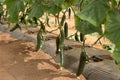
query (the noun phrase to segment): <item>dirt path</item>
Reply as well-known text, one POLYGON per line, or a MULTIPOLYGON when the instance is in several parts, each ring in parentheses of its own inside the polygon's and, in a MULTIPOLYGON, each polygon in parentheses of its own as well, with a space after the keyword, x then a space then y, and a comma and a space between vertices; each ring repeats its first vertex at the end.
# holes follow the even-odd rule
MULTIPOLYGON (((34 45, 32 43, 20 40, 18 40, 11 38, 8 34, 0 32, 0 80, 77 80, 76 77, 67 70, 63 69, 61 72, 59 69, 59 65, 47 54, 40 50, 39 52, 36 53, 32 51, 34 50, 34 45)), ((83 76, 80 76, 81 79, 79 80, 85 80, 83 76)))

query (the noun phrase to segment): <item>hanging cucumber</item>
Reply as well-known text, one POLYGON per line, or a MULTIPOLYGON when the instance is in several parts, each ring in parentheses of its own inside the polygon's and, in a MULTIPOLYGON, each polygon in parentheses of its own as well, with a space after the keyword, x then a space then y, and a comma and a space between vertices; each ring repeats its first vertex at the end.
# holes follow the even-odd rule
POLYGON ((63 66, 64 68, 64 49, 62 47, 60 50, 60 64, 61 70, 63 66))
POLYGON ((64 43, 65 35, 63 30, 60 30, 60 67, 61 65, 60 69, 62 70, 62 68, 64 65, 64 51, 63 46, 64 48, 64 43))
POLYGON ((41 25, 41 30, 45 33, 46 33, 45 26, 43 23, 43 22, 40 21, 41 25))
POLYGON ((48 15, 46 18, 46 23, 48 27, 50 27, 48 15))
POLYGON ((18 28, 21 30, 21 26, 17 23, 16 24, 11 30, 10 28, 10 32, 12 32, 18 28))
POLYGON ((36 17, 33 17, 33 20, 35 24, 38 24, 37 19, 36 17))
POLYGON ((70 20, 71 14, 71 9, 69 7, 68 12, 68 17, 70 20))
POLYGON ((76 31, 74 38, 75 36, 75 40, 78 41, 79 41, 79 38, 77 33, 76 31))
POLYGON ((63 14, 60 24, 62 27, 64 23, 64 22, 66 18, 66 16, 67 15, 63 14))
POLYGON ((26 24, 25 16, 23 16, 20 18, 20 22, 26 24))
POLYGON ((82 51, 80 56, 79 67, 78 65, 78 70, 76 74, 77 76, 81 75, 84 69, 86 62, 86 52, 84 51, 82 51))
POLYGON ((40 48, 42 44, 42 36, 40 32, 38 32, 37 35, 37 44, 35 50, 36 51, 38 51, 40 48))
POLYGON ((56 39, 56 53, 57 55, 60 51, 59 52, 60 48, 60 40, 59 35, 56 39))
POLYGON ((64 29, 65 37, 69 36, 68 35, 68 25, 66 21, 64 25, 64 29))
POLYGON ((80 39, 82 43, 84 40, 84 34, 82 33, 80 33, 80 39))
POLYGON ((65 34, 63 30, 60 30, 60 36, 61 34, 60 39, 60 43, 62 46, 63 42, 64 44, 65 34))

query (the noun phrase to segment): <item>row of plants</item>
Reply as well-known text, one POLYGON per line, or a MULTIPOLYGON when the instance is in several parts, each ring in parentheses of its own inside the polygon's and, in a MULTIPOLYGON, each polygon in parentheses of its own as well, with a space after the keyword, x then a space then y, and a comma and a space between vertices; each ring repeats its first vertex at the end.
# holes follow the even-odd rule
POLYGON ((55 23, 58 27, 60 33, 56 38, 56 54, 60 54, 60 66, 63 67, 64 67, 64 40, 68 38, 69 38, 68 33, 68 31, 69 27, 67 22, 66 21, 66 17, 70 18, 72 12, 74 15, 74 17, 76 32, 74 35, 75 36, 75 40, 80 42, 83 44, 81 48, 80 59, 78 68, 78 72, 76 72, 77 77, 78 76, 82 73, 85 66, 86 62, 88 59, 85 48, 85 36, 88 34, 95 33, 95 32, 99 34, 101 36, 97 39, 99 40, 102 37, 106 37, 107 39, 111 41, 111 43, 115 46, 111 48, 113 49, 112 56, 116 61, 120 69, 120 37, 119 33, 120 27, 120 0, 0 0, 0 23, 3 24, 1 23, 7 22, 7 24, 15 23, 16 25, 9 31, 13 31, 17 29, 21 29, 21 23, 24 24, 30 24, 35 26, 39 26, 40 29, 39 30, 37 34, 37 43, 35 51, 38 51, 41 47, 42 43, 44 40, 45 39, 43 35, 47 33, 46 28, 47 27, 52 27, 49 23, 51 17, 49 16, 53 15, 55 19, 55 23), (45 18, 43 21, 42 17, 45 16, 45 18), (61 14, 62 14, 62 18, 60 18, 61 14))

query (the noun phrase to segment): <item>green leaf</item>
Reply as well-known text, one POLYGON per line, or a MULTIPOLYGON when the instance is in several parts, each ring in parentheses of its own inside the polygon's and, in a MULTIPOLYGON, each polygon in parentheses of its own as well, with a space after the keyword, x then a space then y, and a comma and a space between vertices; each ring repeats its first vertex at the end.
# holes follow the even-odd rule
POLYGON ((119 36, 120 32, 120 14, 116 11, 114 10, 110 10, 107 15, 107 17, 105 27, 105 35, 110 41, 111 39, 111 43, 112 41, 115 45, 114 51, 112 55, 115 60, 117 61, 119 68, 120 70, 120 34, 119 36))
POLYGON ((66 0, 63 2, 70 6, 74 4, 75 2, 75 0, 66 0))
POLYGON ((4 7, 0 6, 0 14, 4 13, 3 12, 3 8, 4 7))
POLYGON ((99 27, 101 26, 97 27, 96 27, 89 23, 90 22, 80 20, 80 19, 76 14, 75 17, 75 25, 76 29, 84 34, 88 34, 92 33, 97 32, 100 34, 102 34, 102 29, 99 27))
POLYGON ((110 10, 107 15, 105 27, 105 36, 109 39, 110 39, 113 43, 118 44, 116 43, 120 41, 120 34, 119 36, 120 32, 120 15, 117 11, 113 10, 110 10))
POLYGON ((118 42, 119 45, 116 45, 116 46, 113 53, 112 52, 112 57, 116 60, 119 68, 120 69, 120 42, 118 42))
POLYGON ((91 0, 87 6, 80 12, 79 11, 78 15, 82 20, 86 20, 87 21, 93 25, 95 26, 99 26, 103 21, 106 15, 106 13, 108 9, 107 2, 103 0, 91 0))
POLYGON ((33 2, 33 0, 25 0, 28 4, 32 4, 33 2))
POLYGON ((54 4, 50 4, 50 8, 48 12, 49 13, 53 14, 54 15, 60 12, 62 9, 61 7, 54 4))
POLYGON ((44 14, 44 12, 42 4, 35 2, 32 6, 32 8, 30 9, 32 9, 29 15, 29 19, 34 17, 39 18, 44 14))
POLYGON ((1 4, 2 3, 6 0, 0 0, 1 4))
POLYGON ((61 6, 64 1, 65 0, 55 0, 55 4, 58 6, 61 6))
POLYGON ((100 27, 95 27, 91 24, 86 21, 81 21, 79 26, 81 27, 78 27, 79 31, 85 34, 90 34, 95 32, 99 32, 97 33, 102 34, 102 31, 100 27))
POLYGON ((9 16, 8 20, 11 22, 18 22, 18 18, 20 18, 18 16, 20 11, 24 11, 24 4, 22 0, 6 0, 5 3, 7 7, 7 9, 9 16))

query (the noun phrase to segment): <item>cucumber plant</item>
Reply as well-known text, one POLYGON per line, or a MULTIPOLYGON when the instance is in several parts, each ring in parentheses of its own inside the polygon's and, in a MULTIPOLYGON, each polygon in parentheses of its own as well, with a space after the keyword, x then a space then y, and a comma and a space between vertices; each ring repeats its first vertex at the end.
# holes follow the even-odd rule
MULTIPOLYGON (((41 43, 44 39, 43 38, 43 34, 46 33, 46 25, 50 27, 49 20, 49 15, 53 15, 55 18, 55 24, 57 24, 59 29, 60 33, 56 39, 56 47, 57 45, 56 53, 60 53, 61 57, 61 63, 60 61, 62 68, 64 65, 64 48, 63 50, 64 45, 64 41, 65 37, 68 37, 68 30, 67 23, 65 23, 66 15, 67 10, 68 12, 68 17, 70 18, 72 11, 74 15, 75 27, 77 31, 74 35, 76 40, 77 41, 81 41, 83 44, 84 42, 83 47, 85 43, 84 35, 89 34, 96 32, 103 37, 105 37, 111 41, 115 46, 113 50, 112 56, 116 61, 118 63, 119 69, 120 67, 120 58, 119 60, 120 54, 120 35, 118 35, 120 32, 119 33, 120 27, 120 0, 0 0, 0 17, 1 21, 4 17, 8 24, 12 23, 16 23, 15 27, 12 29, 10 30, 13 31, 18 28, 20 29, 20 23, 29 24, 36 26, 40 26, 40 30, 38 31, 37 38, 37 44, 36 51, 38 51, 41 45, 41 43), (41 19, 44 14, 46 14, 46 20, 42 21, 44 20, 41 19), (60 19, 60 15, 61 13, 63 14, 62 19, 60 19), (80 32, 80 36, 79 37, 77 32, 80 32), (104 25, 104 30, 102 29, 102 25, 104 25), (63 32, 63 28, 64 26, 64 30, 63 32)), ((84 64, 85 64, 85 58, 86 52, 82 50, 80 58, 81 57, 84 57, 79 59, 84 62, 79 63, 81 64, 79 65, 83 64, 82 66, 79 66, 79 68, 77 74, 77 75, 81 74, 81 71, 83 71, 84 64)))

